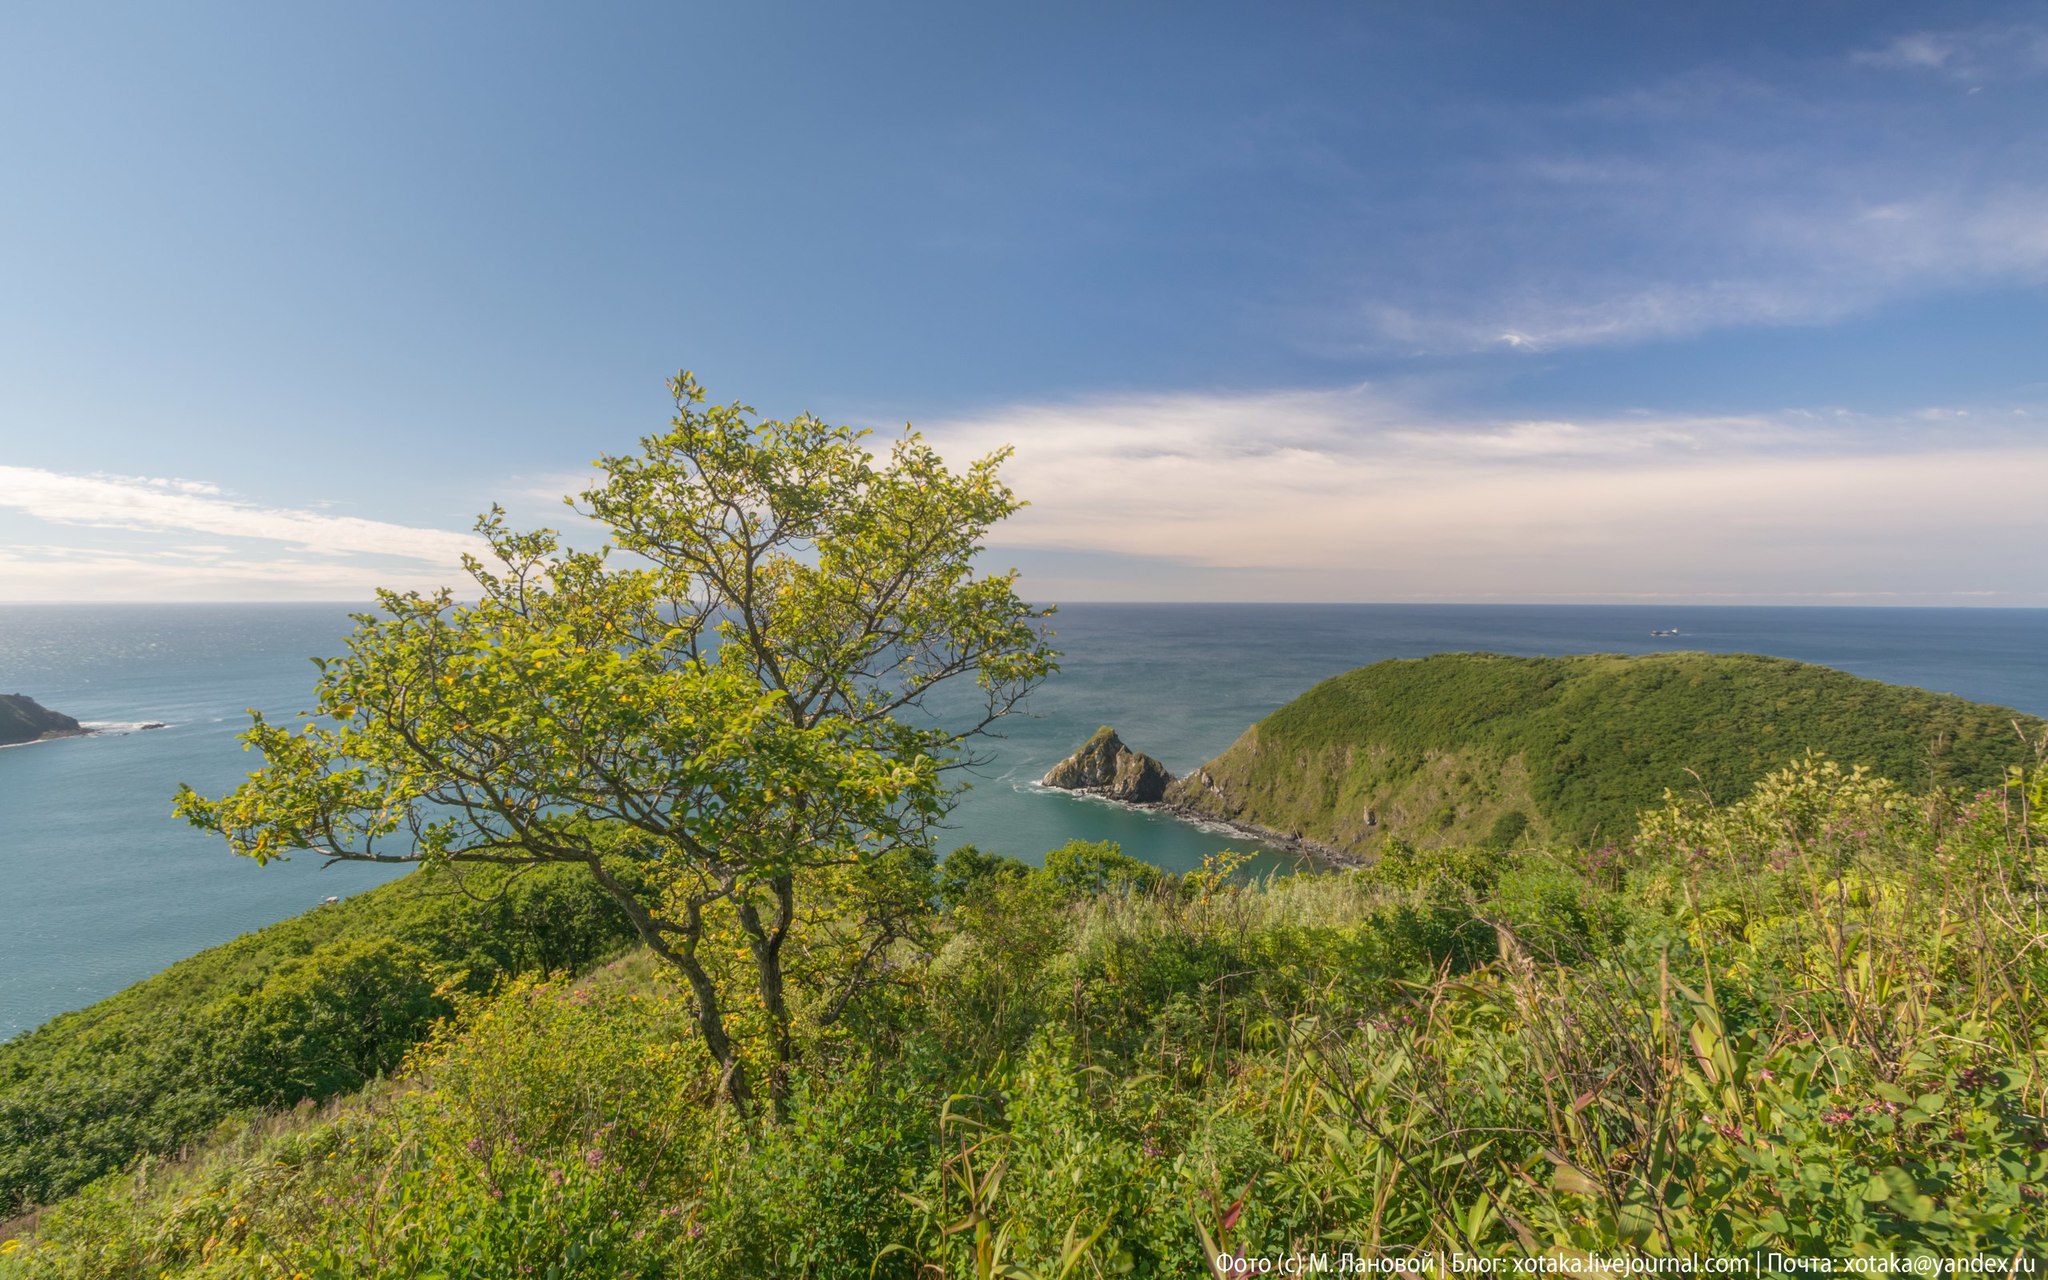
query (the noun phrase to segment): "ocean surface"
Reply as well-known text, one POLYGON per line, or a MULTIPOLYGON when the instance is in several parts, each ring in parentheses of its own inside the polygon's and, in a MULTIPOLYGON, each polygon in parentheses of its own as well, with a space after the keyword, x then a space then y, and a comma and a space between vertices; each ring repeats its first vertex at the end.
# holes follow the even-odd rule
MULTIPOLYGON (((235 742, 250 707, 285 717, 309 704, 314 656, 338 652, 349 609, 332 605, 0 605, 0 692, 20 692, 85 722, 122 727, 160 720, 170 727, 0 749, 0 1039, 98 999, 189 954, 313 906, 328 895, 352 895, 391 877, 391 868, 301 860, 259 868, 170 817, 171 796, 181 781, 218 795, 256 764, 235 742)), ((1478 650, 1525 654, 1691 650, 1774 654, 2048 716, 2048 610, 1543 606, 1067 605, 1054 620, 1064 667, 992 741, 943 847, 965 843, 1033 859, 1074 837, 1116 840, 1129 852, 1176 871, 1245 841, 1157 816, 1037 788, 1034 780, 1102 723, 1114 724, 1126 742, 1180 773, 1222 751, 1244 728, 1322 678, 1383 658, 1478 650), (1650 631, 1675 627, 1680 636, 1652 639, 1650 631)))

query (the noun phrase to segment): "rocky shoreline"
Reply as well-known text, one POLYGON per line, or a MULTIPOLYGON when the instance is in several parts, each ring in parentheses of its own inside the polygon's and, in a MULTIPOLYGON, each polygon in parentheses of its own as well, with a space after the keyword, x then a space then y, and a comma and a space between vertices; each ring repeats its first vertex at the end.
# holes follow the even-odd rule
POLYGON ((1284 848, 1336 868, 1348 868, 1368 865, 1371 859, 1353 851, 1348 851, 1310 839, 1297 833, 1282 832, 1241 821, 1219 818, 1188 806, 1169 803, 1136 807, 1154 809, 1179 819, 1201 825, 1221 828, 1234 834, 1284 848))
MULTIPOLYGON (((1040 780, 1043 786, 1105 800, 1136 810, 1157 813, 1285 849, 1334 868, 1363 866, 1371 859, 1302 836, 1216 815, 1169 798, 1176 779, 1158 760, 1124 746, 1112 727, 1104 725, 1075 752, 1055 766, 1040 780)), ((1204 774, 1201 781, 1215 789, 1204 774)))
POLYGON ((56 738, 82 736, 91 732, 71 717, 44 707, 28 696, 20 694, 0 694, 0 745, 17 745, 56 738))
POLYGON ((0 694, 0 747, 26 745, 38 742, 104 734, 167 728, 166 724, 154 721, 110 728, 83 724, 70 716, 46 708, 25 694, 0 694))

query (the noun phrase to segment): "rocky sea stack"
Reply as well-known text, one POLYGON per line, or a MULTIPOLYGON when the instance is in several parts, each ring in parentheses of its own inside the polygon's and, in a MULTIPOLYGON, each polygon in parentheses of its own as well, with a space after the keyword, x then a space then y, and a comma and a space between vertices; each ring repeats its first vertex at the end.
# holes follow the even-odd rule
POLYGON ((80 735, 87 732, 75 719, 43 707, 31 698, 21 694, 0 694, 0 746, 31 742, 43 739, 80 735))
POLYGON ((1128 802, 1150 804, 1161 801, 1173 777, 1158 760, 1125 747, 1112 727, 1103 725, 1079 749, 1048 772, 1041 781, 1045 786, 1093 793, 1128 802))

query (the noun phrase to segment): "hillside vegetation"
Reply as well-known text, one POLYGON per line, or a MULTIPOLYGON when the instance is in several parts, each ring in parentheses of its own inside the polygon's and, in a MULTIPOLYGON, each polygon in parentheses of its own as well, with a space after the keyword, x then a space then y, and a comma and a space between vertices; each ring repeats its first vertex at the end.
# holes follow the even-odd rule
POLYGON ((1322 682, 1252 727, 1232 747, 1169 790, 1168 802, 1356 851, 1368 851, 1390 836, 1417 846, 1514 843, 1524 833, 1586 843, 1626 840, 1637 813, 1668 789, 1718 798, 1739 797, 1770 771, 1811 751, 1870 769, 1915 791, 1991 786, 2026 738, 2038 738, 2043 722, 2005 708, 1861 678, 1823 667, 1763 656, 1676 653, 1636 657, 1605 655, 1530 658, 1485 654, 1454 654, 1377 663, 1322 682))
POLYGON ((631 930, 587 876, 549 870, 518 877, 485 870, 463 876, 411 876, 257 931, 200 953, 83 1010, 67 1014, 0 1046, 0 1219, 30 1204, 49 1201, 141 1155, 176 1151, 240 1110, 280 1107, 354 1090, 397 1065, 464 991, 485 992, 511 974, 579 970, 624 946, 631 930))
MULTIPOLYGON (((102 1179, 0 1247, 3 1277, 993 1277, 1216 1276, 1215 1257, 1274 1258, 1321 1250, 1386 1258, 1424 1250, 1495 1256, 1745 1255, 2039 1258, 2047 1247, 2048 890, 2042 861, 2048 773, 1973 797, 1925 798, 1819 758, 1803 758, 1720 807, 1684 797, 1652 806, 1624 843, 1590 852, 1559 843, 1424 850, 1399 845, 1367 869, 1242 885, 1221 865, 1170 878, 1098 844, 1056 849, 1042 870, 967 850, 938 869, 945 903, 838 1020, 801 1023, 786 1119, 718 1105, 720 1066, 693 1036, 687 993, 643 952, 583 980, 520 980, 493 994, 462 994, 402 1075, 321 1111, 276 1116, 230 1133, 189 1160, 102 1179)), ((760 1016, 734 1024, 753 1062, 771 1060, 773 1023, 760 1016)))
POLYGON ((47 735, 73 734, 82 731, 79 722, 70 717, 43 707, 32 699, 20 694, 0 694, 0 745, 10 745, 35 741, 47 735))

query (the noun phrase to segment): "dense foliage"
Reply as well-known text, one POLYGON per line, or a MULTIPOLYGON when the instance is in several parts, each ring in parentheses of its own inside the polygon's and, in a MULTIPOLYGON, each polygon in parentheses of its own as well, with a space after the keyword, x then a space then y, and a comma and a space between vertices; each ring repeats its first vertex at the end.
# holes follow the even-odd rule
POLYGON ((632 932, 605 896, 586 881, 551 871, 515 877, 491 869, 464 876, 411 876, 243 936, 173 965, 154 977, 0 1046, 0 1215, 57 1197, 143 1154, 165 1154, 206 1136, 227 1116, 247 1108, 274 1108, 354 1090, 397 1065, 462 991, 484 992, 509 975, 580 970, 627 945, 632 932))
POLYGON ((241 787, 219 799, 181 790, 178 812, 259 862, 304 851, 351 861, 571 866, 592 877, 619 906, 650 950, 688 982, 699 1039, 721 1064, 722 1092, 737 1110, 751 1110, 758 1081, 778 1115, 784 1108, 801 1018, 831 1021, 859 989, 878 980, 874 965, 923 913, 922 880, 949 791, 941 773, 1055 665, 1039 612, 1016 597, 1014 575, 975 572, 982 534, 1021 505, 999 479, 1002 451, 955 470, 910 431, 878 458, 857 431, 813 419, 760 420, 747 405, 713 405, 687 372, 671 382, 677 415, 634 456, 600 458, 601 480, 580 503, 608 540, 596 550, 571 550, 552 530, 512 531, 497 509, 478 523, 491 555, 466 560, 474 596, 384 592, 316 682, 317 712, 288 727, 257 716, 243 740, 265 760, 241 787), (764 1071, 737 1052, 734 1025, 757 997, 777 1051, 764 1071), (928 696, 972 690, 970 710, 940 717, 928 696))
MULTIPOLYGON (((1384 1257, 1427 1248, 1485 1255, 1782 1252, 1803 1256, 2033 1254, 2047 1250, 2048 895, 2042 845, 2048 773, 1947 804, 1808 756, 1730 804, 1670 797, 1652 806, 1624 845, 1408 848, 1363 871, 1239 884, 1220 866, 1168 879, 1101 845, 1069 846, 1038 870, 971 851, 940 868, 946 906, 928 948, 897 947, 881 984, 830 1025, 808 1024, 784 1122, 713 1106, 718 1077, 676 984, 642 955, 584 981, 521 982, 496 997, 466 994, 406 1075, 325 1113, 253 1125, 187 1163, 102 1181, 47 1214, 0 1268, 5 1276, 1197 1276, 1221 1253, 1266 1258, 1326 1248, 1384 1257)), ((767 1060, 771 1024, 743 1025, 743 1052, 767 1060)))
POLYGON ((1812 750, 1877 772, 1917 791, 1990 786, 2043 722, 2008 710, 1780 658, 1675 652, 1637 657, 1598 655, 1532 658, 1455 653, 1373 664, 1323 682, 1264 719, 1171 799, 1343 847, 1370 847, 1390 835, 1412 844, 1508 843, 1525 828, 1568 841, 1596 842, 1627 837, 1639 812, 1668 788, 1723 799, 1742 795, 1764 775, 1812 750))

